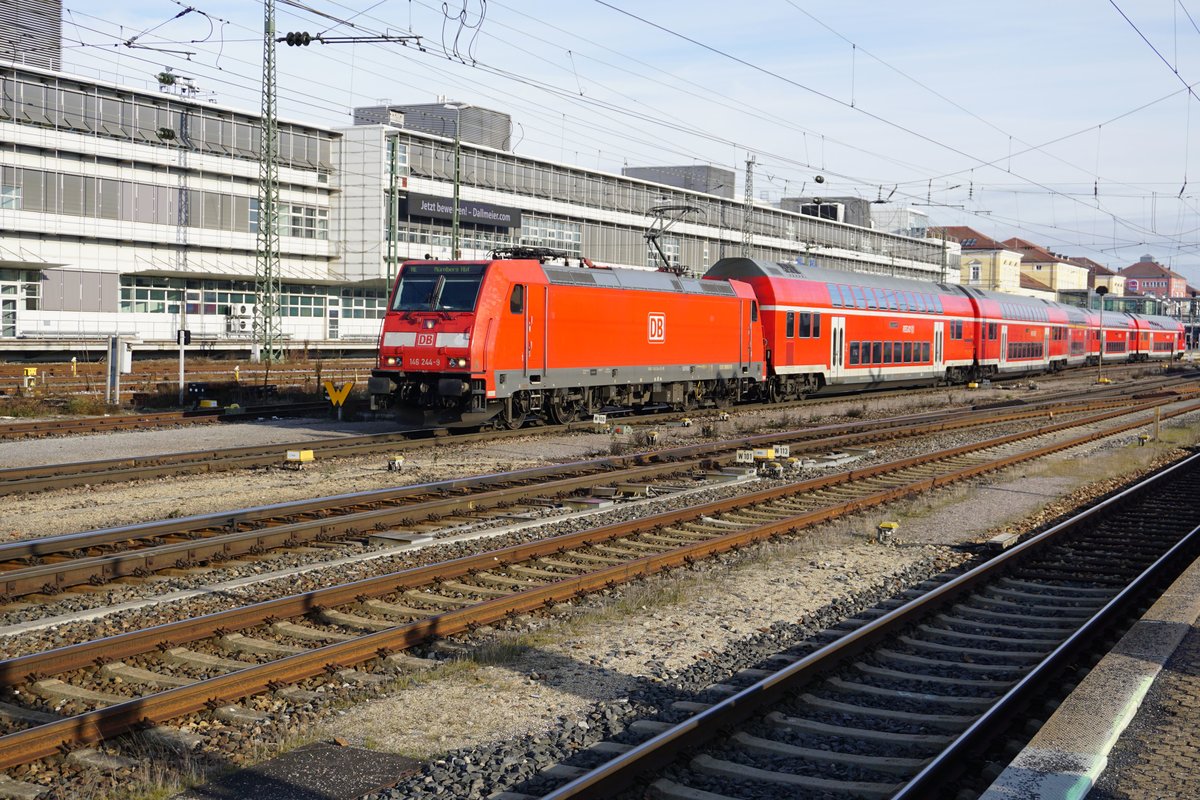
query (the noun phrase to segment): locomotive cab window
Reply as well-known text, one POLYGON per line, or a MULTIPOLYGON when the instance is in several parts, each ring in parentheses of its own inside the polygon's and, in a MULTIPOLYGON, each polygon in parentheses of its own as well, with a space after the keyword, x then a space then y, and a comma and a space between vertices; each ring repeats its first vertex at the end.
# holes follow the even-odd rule
POLYGON ((758 306, 757 302, 752 300, 751 303, 751 322, 758 322, 758 306))
POLYGON ((469 311, 474 309, 487 264, 448 264, 413 264, 406 267, 401 274, 392 309, 396 311, 469 311))
POLYGON ((524 310, 524 305, 525 285, 518 284, 513 286, 512 292, 510 298, 510 312, 514 314, 521 314, 524 310))

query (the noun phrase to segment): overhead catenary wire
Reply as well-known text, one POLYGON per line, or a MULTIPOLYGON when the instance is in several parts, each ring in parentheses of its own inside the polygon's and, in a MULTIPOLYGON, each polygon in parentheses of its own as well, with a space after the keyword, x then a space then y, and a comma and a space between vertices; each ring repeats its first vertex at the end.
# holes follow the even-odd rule
MULTIPOLYGON (((776 160, 782 164, 789 165, 793 169, 798 168, 805 169, 806 167, 802 160, 784 158, 776 160)), ((415 54, 405 54, 401 57, 408 59, 411 62, 419 61, 420 57, 415 54)), ((560 141, 560 130, 555 130, 553 138, 556 146, 560 141)), ((570 90, 570 94, 578 96, 578 83, 570 90)), ((578 58, 587 58, 586 54, 582 55, 577 49, 572 52, 578 58)), ((571 122, 585 119, 585 117, 578 115, 573 115, 571 122)), ((870 183, 874 184, 882 181, 877 176, 872 176, 870 183)), ((594 108, 586 113, 590 117, 594 117, 597 109, 594 108)), ((593 147, 587 147, 587 152, 595 152, 599 148, 593 147)), ((624 113, 628 109, 622 109, 619 111, 615 111, 610 113, 624 113)), ((580 72, 581 77, 585 80, 591 81, 580 72)), ((756 148, 752 145, 747 146, 757 150, 761 150, 764 148, 756 148)), ((560 115, 556 113, 553 118, 561 119, 560 115)), ((577 131, 572 131, 572 136, 577 136, 577 131)), ((497 73, 503 75, 503 70, 498 70, 497 73)), ((577 126, 577 129, 582 129, 587 126, 577 126)), ((604 144, 603 140, 598 140, 597 143, 604 144)), ((767 157, 770 154, 764 154, 764 162, 767 157)), ((646 144, 657 144, 657 142, 648 142, 646 144)), ((572 148, 568 145, 565 149, 569 150, 572 148)), ((621 130, 628 130, 623 125, 621 130)), ((574 73, 572 73, 572 80, 574 83, 574 73)), ((682 152, 680 148, 676 147, 676 150, 682 152)), ((675 137, 669 137, 676 141, 675 137)), ((648 140, 649 137, 643 137, 648 140)), ((856 176, 847 176, 852 178, 856 176)), ((524 85, 532 85, 528 83, 524 85)), ((1052 187, 1047 187, 1048 190, 1052 187)))

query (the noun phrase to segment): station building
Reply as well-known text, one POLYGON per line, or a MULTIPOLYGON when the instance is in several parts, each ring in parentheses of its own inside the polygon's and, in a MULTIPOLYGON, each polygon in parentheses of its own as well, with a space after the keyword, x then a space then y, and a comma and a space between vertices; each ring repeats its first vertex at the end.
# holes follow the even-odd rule
MULTIPOLYGON (((286 348, 367 354, 374 346, 392 276, 406 258, 453 258, 454 196, 459 196, 458 256, 485 259, 492 250, 521 245, 548 247, 586 256, 597 263, 640 268, 668 267, 701 275, 716 259, 748 250, 755 258, 958 282, 958 244, 873 230, 735 198, 729 186, 702 185, 700 190, 517 155, 506 149, 505 115, 461 102, 356 109, 355 124, 337 128, 290 120, 280 120, 280 220, 281 328, 286 348)), ((139 350, 173 348, 177 329, 189 329, 196 345, 212 350, 250 351, 254 327, 259 168, 259 114, 203 101, 169 71, 157 76, 158 91, 89 79, 15 61, 0 64, 0 357, 97 348, 112 334, 140 337, 139 350)))

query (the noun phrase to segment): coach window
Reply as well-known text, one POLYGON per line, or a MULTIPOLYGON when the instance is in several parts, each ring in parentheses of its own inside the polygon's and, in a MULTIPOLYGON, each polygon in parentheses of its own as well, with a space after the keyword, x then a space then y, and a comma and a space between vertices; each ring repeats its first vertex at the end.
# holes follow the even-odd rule
POLYGON ((903 348, 904 346, 904 363, 912 363, 913 359, 913 348, 911 342, 905 342, 903 348))
POLYGON ((921 361, 927 362, 931 360, 930 355, 930 344, 927 342, 921 342, 921 361))
POLYGON ((857 287, 853 287, 853 291, 855 302, 855 307, 862 309, 870 308, 874 308, 865 294, 864 288, 855 286, 857 287))
POLYGON ((524 313, 524 285, 517 284, 513 286, 510 301, 510 312, 516 314, 524 313))
POLYGON ((860 362, 860 342, 851 342, 849 348, 849 365, 858 365, 860 362))
POLYGON ((831 284, 826 284, 828 290, 830 294, 831 305, 835 307, 842 307, 840 293, 835 285, 831 284))
POLYGON ((997 337, 997 323, 988 323, 988 338, 991 340, 995 340, 997 337))
POLYGON ((895 363, 903 363, 903 349, 902 342, 896 341, 893 346, 894 360, 895 363))
POLYGON ((917 311, 924 312, 928 310, 926 304, 925 299, 925 295, 919 293, 915 295, 917 311))
POLYGON ((881 342, 877 341, 872 344, 872 363, 877 364, 883 363, 883 343, 881 342))
POLYGON ((811 334, 812 338, 820 338, 821 332, 821 313, 812 313, 812 329, 811 334))
POLYGON ((887 364, 892 363, 892 342, 883 342, 883 356, 882 363, 887 364))
POLYGON ((855 308, 854 296, 849 285, 839 285, 839 290, 841 293, 843 307, 850 308, 855 308))
POLYGON ((897 293, 891 290, 887 290, 886 293, 889 310, 899 310, 899 306, 897 297, 897 293))
POLYGON ((785 338, 795 338, 795 313, 790 311, 786 313, 786 327, 785 338))

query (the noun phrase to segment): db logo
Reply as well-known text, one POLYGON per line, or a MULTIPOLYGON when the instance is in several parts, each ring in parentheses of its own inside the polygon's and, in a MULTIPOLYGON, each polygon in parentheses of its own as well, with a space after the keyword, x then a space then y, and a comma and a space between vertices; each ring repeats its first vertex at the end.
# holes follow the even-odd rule
POLYGON ((428 332, 422 332, 417 334, 416 341, 416 346, 435 346, 435 334, 428 332))
POLYGON ((665 342, 665 314, 661 313, 650 313, 648 316, 648 341, 652 343, 659 342, 665 342))

